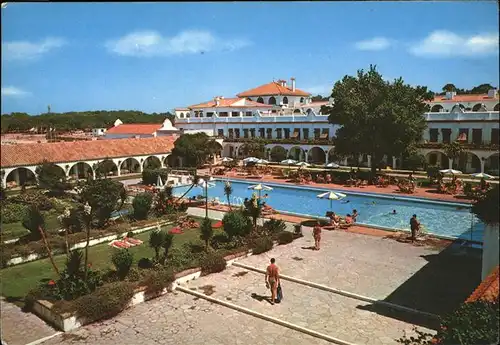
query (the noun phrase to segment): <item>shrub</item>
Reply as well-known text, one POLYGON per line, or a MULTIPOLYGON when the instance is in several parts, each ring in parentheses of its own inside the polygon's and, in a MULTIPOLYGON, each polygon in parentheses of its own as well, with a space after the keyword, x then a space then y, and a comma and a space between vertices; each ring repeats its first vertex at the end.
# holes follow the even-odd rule
POLYGON ((428 166, 426 170, 427 171, 427 175, 430 180, 433 181, 439 177, 440 171, 439 173, 440 168, 436 166, 428 166))
POLYGON ((198 256, 188 251, 184 248, 174 248, 169 252, 168 259, 168 265, 173 268, 177 271, 200 266, 199 265, 198 256))
POLYGON ((44 217, 40 211, 35 205, 31 205, 27 210, 23 218, 22 224, 26 229, 30 231, 34 238, 38 238, 41 236, 40 233, 39 228, 44 227, 45 223, 44 217))
POLYGON ((153 262, 148 258, 141 258, 138 262, 138 267, 142 269, 148 269, 153 267, 153 262))
POLYGON ((168 178, 168 169, 163 168, 159 169, 148 169, 148 168, 143 170, 142 175, 142 180, 143 184, 148 185, 156 185, 156 184, 158 180, 158 175, 160 175, 162 179, 162 180, 165 184, 168 178))
POLYGON ((40 191, 37 190, 33 191, 28 191, 22 194, 19 194, 11 197, 9 200, 10 203, 14 203, 26 205, 26 206, 33 205, 42 211, 47 211, 53 208, 53 204, 51 200, 45 195, 40 191))
POLYGON ((183 245, 183 249, 188 252, 196 254, 199 253, 203 252, 205 248, 205 245, 200 241, 191 241, 187 243, 184 243, 183 245))
POLYGON ((209 242, 213 235, 214 230, 213 230, 212 226, 211 221, 208 217, 204 218, 200 227, 200 239, 204 241, 205 243, 205 249, 208 250, 209 242))
POLYGON ((140 269, 135 267, 131 267, 126 277, 126 281, 132 282, 136 282, 140 281, 143 277, 143 274, 144 270, 140 270, 140 269))
POLYGON ((135 236, 134 232, 130 231, 129 231, 126 236, 129 238, 133 238, 135 236))
POLYGON ((134 294, 134 285, 128 282, 114 282, 101 287, 91 294, 83 296, 75 301, 77 315, 84 318, 90 322, 93 322, 115 316, 126 308, 134 294))
POLYGON ((10 203, 5 203, 1 208, 1 220, 3 224, 15 223, 16 222, 22 221, 26 212, 27 207, 26 206, 22 204, 10 203))
POLYGON ((206 274, 215 273, 223 271, 226 267, 226 261, 222 255, 215 253, 210 253, 202 257, 200 261, 202 274, 206 274))
POLYGON ((224 227, 224 232, 231 238, 238 236, 245 236, 250 233, 252 228, 252 224, 249 218, 245 216, 243 212, 239 210, 231 211, 225 214, 222 220, 224 227))
POLYGON ((146 294, 157 294, 161 293, 164 289, 169 287, 171 283, 175 280, 174 272, 172 268, 167 268, 163 267, 163 268, 156 270, 151 270, 150 274, 146 277, 143 283, 146 287, 146 294))
POLYGON ((224 247, 231 242, 227 234, 225 233, 218 233, 211 238, 210 244, 212 248, 217 249, 224 247))
POLYGON ((114 251, 112 255, 112 262, 117 270, 117 274, 122 281, 128 274, 133 262, 133 254, 127 249, 119 249, 114 251))
POLYGON ((152 204, 153 196, 151 193, 145 192, 147 193, 141 193, 136 196, 133 200, 132 204, 133 208, 133 215, 136 220, 143 220, 147 219, 152 204))
POLYGON ((273 244, 272 240, 268 237, 262 237, 255 240, 252 250, 253 254, 260 254, 268 251, 272 249, 273 248, 273 244))
POLYGON ((286 225, 284 221, 279 219, 276 219, 272 218, 263 224, 263 227, 264 231, 270 234, 275 234, 286 230, 286 225))
POLYGON ((287 231, 283 231, 277 234, 279 235, 277 236, 279 245, 280 244, 287 244, 292 242, 294 238, 294 236, 292 232, 287 231))

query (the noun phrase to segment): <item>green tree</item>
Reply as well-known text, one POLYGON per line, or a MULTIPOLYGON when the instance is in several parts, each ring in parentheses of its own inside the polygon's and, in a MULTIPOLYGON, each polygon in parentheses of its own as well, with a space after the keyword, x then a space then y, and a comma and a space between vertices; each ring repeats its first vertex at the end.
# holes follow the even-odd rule
POLYGON ((253 141, 254 142, 249 142, 245 143, 241 146, 239 150, 245 157, 249 157, 264 158, 265 152, 265 144, 261 142, 257 142, 253 141))
POLYGON ((162 247, 164 251, 163 258, 163 264, 166 261, 170 250, 173 244, 174 236, 173 234, 167 233, 165 232, 163 239, 162 247))
POLYGON ((104 160, 98 163, 96 169, 95 168, 96 174, 97 176, 102 177, 107 177, 112 171, 117 170, 117 166, 116 165, 112 160, 108 159, 104 159, 104 160))
POLYGON ((457 141, 453 141, 453 142, 444 145, 443 149, 446 154, 448 158, 452 160, 452 167, 455 167, 455 161, 464 153, 464 149, 462 145, 458 142, 457 141))
POLYGON ((228 203, 229 208, 232 209, 230 201, 230 197, 233 192, 233 189, 231 183, 228 181, 226 181, 224 185, 224 194, 226 195, 228 203))
POLYGON ((490 84, 486 84, 488 83, 484 84, 481 84, 477 86, 472 88, 470 91, 471 94, 486 94, 490 91, 489 90, 496 88, 490 84))
POLYGON ((224 227, 224 231, 228 236, 231 240, 235 237, 244 236, 251 232, 252 224, 248 217, 240 210, 232 210, 234 211, 227 212, 224 216, 222 220, 224 227))
POLYGON ((204 241, 205 243, 205 250, 208 251, 210 241, 213 236, 213 230, 211 222, 209 218, 204 218, 201 225, 200 230, 200 239, 204 241))
POLYGON ((164 231, 159 230, 155 230, 150 233, 149 240, 149 247, 153 249, 155 252, 155 258, 156 262, 159 262, 160 254, 160 250, 162 247, 164 241, 165 235, 164 231))
POLYGON ((315 95, 317 96, 314 96, 310 99, 314 102, 328 101, 328 98, 326 97, 324 97, 320 95, 315 95))
POLYGON ((335 101, 331 107, 323 107, 322 112, 329 115, 329 122, 342 126, 337 130, 334 142, 336 152, 341 155, 349 155, 353 153, 370 155, 372 160, 372 173, 375 174, 377 165, 385 154, 392 156, 398 156, 406 152, 410 152, 422 138, 422 133, 426 126, 423 114, 430 109, 426 101, 433 99, 433 94, 424 87, 418 86, 414 87, 404 83, 402 77, 391 82, 385 81, 375 67, 371 65, 369 71, 358 70, 357 76, 346 76, 335 84, 331 95, 335 101))
POLYGON ((408 157, 404 159, 404 163, 405 167, 415 172, 415 170, 424 168, 426 161, 425 156, 421 155, 422 154, 413 153, 408 157))
POLYGON ((146 192, 145 193, 141 193, 136 196, 133 200, 132 204, 133 208, 133 213, 134 219, 138 220, 142 220, 147 219, 150 210, 152 205, 153 200, 153 196, 152 193, 146 192))
POLYGON ((449 84, 444 85, 442 89, 443 92, 453 92, 457 91, 457 89, 455 85, 451 83, 447 83, 449 84))
POLYGON ((142 175, 142 180, 143 184, 148 185, 155 185, 158 181, 158 176, 161 176, 163 183, 167 183, 168 177, 169 169, 163 168, 157 169, 153 169, 147 168, 143 170, 142 175))
POLYGON ((262 213, 262 205, 259 199, 254 195, 250 201, 245 205, 245 209, 244 211, 245 215, 246 215, 252 219, 253 227, 254 231, 256 229, 257 225, 257 221, 260 217, 262 213))
POLYGON ((88 203, 92 209, 92 217, 97 217, 97 226, 102 227, 105 225, 115 210, 119 210, 123 205, 127 197, 126 190, 121 182, 108 179, 98 179, 94 180, 90 180, 85 183, 80 193, 81 198, 83 203, 88 203))
POLYGON ((59 195, 63 194, 65 190, 69 189, 70 187, 69 183, 66 182, 66 176, 63 169, 53 163, 43 160, 37 167, 35 171, 38 176, 38 183, 40 188, 47 189, 53 193, 59 195))
POLYGON ((172 151, 172 156, 183 159, 182 160, 183 165, 189 167, 200 167, 207 162, 213 150, 213 145, 209 142, 213 140, 201 131, 200 133, 190 134, 182 134, 174 143, 174 148, 172 151))
POLYGON ((496 186, 488 191, 483 195, 473 204, 472 208, 472 212, 476 214, 478 218, 486 224, 489 225, 499 224, 500 206, 499 185, 494 185, 496 186))
POLYGON ((277 146, 271 150, 271 160, 275 162, 280 162, 286 159, 286 151, 283 147, 277 146))

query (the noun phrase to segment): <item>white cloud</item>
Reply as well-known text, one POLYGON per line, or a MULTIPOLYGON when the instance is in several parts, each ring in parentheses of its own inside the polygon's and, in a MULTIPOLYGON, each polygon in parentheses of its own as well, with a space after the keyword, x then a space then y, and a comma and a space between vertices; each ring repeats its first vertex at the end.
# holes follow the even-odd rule
POLYGON ((31 93, 18 88, 11 86, 7 86, 9 87, 1 87, 1 96, 10 97, 21 97, 30 95, 31 93))
POLYGON ((32 60, 38 58, 54 49, 59 48, 66 44, 65 40, 61 38, 50 37, 38 42, 20 41, 14 41, 2 43, 2 58, 6 60, 32 60))
POLYGON ((432 57, 454 57, 452 56, 467 57, 481 56, 498 53, 499 38, 497 33, 470 35, 472 36, 459 35, 449 31, 439 30, 431 33, 424 39, 410 46, 409 52, 417 56, 432 57))
POLYGON ((367 40, 359 41, 354 44, 355 48, 359 50, 376 51, 384 50, 390 47, 392 44, 391 40, 388 39, 384 37, 374 37, 374 38, 367 40))
POLYGON ((191 30, 181 32, 175 36, 171 37, 165 37, 155 31, 140 31, 131 33, 118 39, 110 40, 105 43, 106 48, 111 52, 119 55, 145 57, 203 53, 218 50, 227 50, 231 51, 242 48, 252 43, 243 39, 237 39, 225 40, 215 36, 207 31, 191 30))

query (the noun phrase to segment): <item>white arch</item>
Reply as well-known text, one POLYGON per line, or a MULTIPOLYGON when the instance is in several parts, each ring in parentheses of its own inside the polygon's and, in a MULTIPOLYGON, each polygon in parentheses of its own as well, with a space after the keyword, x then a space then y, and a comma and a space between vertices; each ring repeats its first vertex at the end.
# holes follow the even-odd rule
POLYGON ((88 173, 89 167, 93 177, 95 180, 96 175, 94 167, 88 162, 86 161, 80 161, 70 164, 69 173, 70 176, 72 171, 74 167, 74 174, 75 174, 77 179, 79 179, 79 174, 80 172, 78 168, 78 164, 83 164, 83 166, 88 166, 88 168, 83 171, 85 171, 86 170, 88 173))
MULTIPOLYGON (((142 162, 137 158, 135 157, 127 157, 121 162, 119 168, 120 174, 121 176, 121 170, 124 164, 127 162, 127 168, 129 168, 128 165, 129 162, 135 161, 137 164, 139 168, 139 172, 141 172, 142 174, 143 168, 142 162)), ((130 169, 128 169, 129 171, 130 174, 130 169)))
POLYGON ((13 177, 17 185, 17 187, 21 186, 21 183, 19 173, 21 171, 25 172, 26 176, 26 182, 30 180, 30 176, 34 178, 35 184, 37 181, 37 175, 34 167, 30 167, 20 166, 10 169, 6 169, 7 171, 6 172, 3 168, 2 170, 4 171, 4 176, 2 176, 2 183, 5 187, 7 185, 8 179, 11 174, 14 173, 13 177))

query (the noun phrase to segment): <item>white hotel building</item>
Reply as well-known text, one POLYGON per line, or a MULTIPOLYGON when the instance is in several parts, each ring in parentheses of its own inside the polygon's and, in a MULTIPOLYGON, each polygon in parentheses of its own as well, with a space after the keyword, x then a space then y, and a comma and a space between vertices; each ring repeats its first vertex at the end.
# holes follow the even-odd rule
MULTIPOLYGON (((239 149, 244 143, 255 138, 265 139, 268 158, 272 160, 278 150, 288 157, 308 162, 325 163, 336 161, 332 140, 339 126, 328 123, 328 116, 321 113, 321 106, 328 106, 329 102, 312 102, 310 93, 297 89, 294 77, 289 84, 283 80, 275 81, 238 94, 235 98, 216 97, 211 101, 182 108, 175 108, 176 127, 184 133, 203 132, 220 139, 223 156, 241 157, 239 149)), ((429 163, 447 168, 451 166, 451 160, 447 159, 442 144, 457 140, 463 144, 467 152, 460 160, 459 165, 467 172, 485 171, 498 175, 499 157, 499 99, 497 90, 490 90, 488 94, 476 95, 457 95, 453 93, 435 97, 430 103, 431 111, 424 114, 428 127, 423 134, 421 151, 429 163)), ((386 157, 386 162, 394 168, 400 167, 401 163, 399 157, 386 157)), ((371 166, 370 156, 361 156, 357 158, 361 166, 371 166)), ((346 165, 351 162, 344 159, 338 163, 346 165)))

